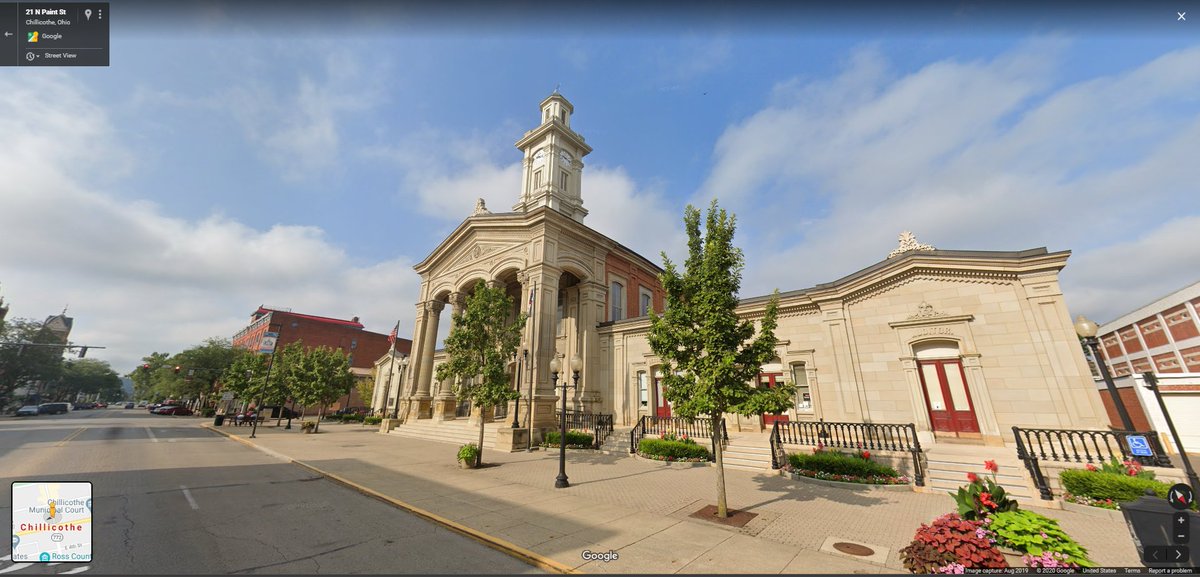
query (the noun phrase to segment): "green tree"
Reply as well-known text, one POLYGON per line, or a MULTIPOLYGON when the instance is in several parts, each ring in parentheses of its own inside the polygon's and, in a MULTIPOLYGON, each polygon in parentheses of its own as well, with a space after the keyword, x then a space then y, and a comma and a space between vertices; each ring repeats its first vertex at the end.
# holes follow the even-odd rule
POLYGON ((223 391, 233 393, 235 398, 247 401, 256 402, 266 389, 263 385, 266 379, 269 360, 269 355, 263 355, 251 350, 237 348, 235 352, 234 360, 224 372, 220 380, 223 391))
MULTIPOLYGON (((306 353, 302 341, 297 340, 277 350, 274 356, 270 379, 263 396, 266 405, 281 406, 286 404, 288 400, 295 397, 294 391, 299 387, 297 367, 302 363, 306 353)), ((276 426, 280 424, 283 417, 283 412, 279 411, 276 426)))
POLYGON ((61 376, 55 386, 55 396, 59 398, 74 399, 79 395, 100 395, 100 398, 110 399, 115 398, 121 394, 121 381, 119 376, 111 367, 108 362, 96 359, 80 359, 66 362, 61 376))
MULTIPOLYGON (((456 393, 459 399, 467 399, 482 412, 520 396, 510 385, 507 367, 518 346, 526 317, 524 313, 511 320, 514 303, 503 288, 491 287, 481 281, 466 301, 464 309, 453 317, 453 327, 444 344, 447 361, 438 367, 435 375, 438 380, 453 379, 457 382, 456 393)), ((484 420, 480 417, 479 432, 479 451, 476 457, 476 466, 482 465, 484 420)))
MULTIPOLYGON (((357 378, 355 386, 362 402, 369 405, 373 403, 373 398, 376 380, 376 369, 371 370, 370 378, 357 378)), ((371 407, 372 411, 375 408, 371 407)))
POLYGON ((708 211, 704 233, 701 232, 700 211, 690 204, 685 210, 684 221, 688 237, 689 252, 682 275, 663 252, 664 272, 660 277, 666 293, 667 306, 663 316, 650 311, 651 327, 648 339, 653 352, 663 361, 664 394, 673 404, 673 412, 685 418, 705 416, 711 419, 715 452, 719 518, 728 516, 720 434, 725 413, 752 415, 785 410, 791 406, 793 387, 757 388, 750 384, 756 381, 762 365, 773 358, 776 341, 774 334, 778 305, 778 290, 770 299, 756 337, 754 321, 739 317, 736 312, 744 260, 743 252, 732 244, 737 218, 718 208, 715 198, 708 211))
POLYGON ((229 340, 224 338, 212 337, 171 357, 166 364, 172 368, 168 378, 174 396, 185 398, 204 398, 211 399, 222 374, 232 363, 238 354, 233 348, 229 340), (180 367, 181 371, 177 376, 174 372, 174 366, 180 367))
POLYGON ((315 431, 319 431, 320 421, 327 407, 339 397, 348 393, 354 382, 354 378, 347 355, 341 350, 322 346, 306 351, 295 370, 298 387, 293 396, 304 405, 316 404, 320 407, 315 431))
POLYGON ((157 385, 164 378, 168 376, 163 373, 168 365, 170 354, 155 352, 142 358, 142 364, 126 375, 134 382, 134 395, 140 400, 148 400, 152 402, 162 397, 157 385), (143 366, 149 364, 149 370, 144 370, 143 366))
MULTIPOLYGON (((0 346, 0 409, 7 404, 15 388, 23 386, 36 386, 57 380, 63 371, 63 348, 52 346, 0 346)), ((31 319, 9 319, 0 330, 0 343, 61 344, 57 337, 45 329, 42 322, 31 319)))

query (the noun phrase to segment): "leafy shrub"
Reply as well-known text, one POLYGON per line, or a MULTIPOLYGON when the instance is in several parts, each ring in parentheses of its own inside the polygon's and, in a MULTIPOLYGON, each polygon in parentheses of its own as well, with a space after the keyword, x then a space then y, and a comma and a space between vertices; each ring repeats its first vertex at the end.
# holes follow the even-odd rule
POLYGON ((902 562, 907 569, 914 573, 937 573, 943 568, 954 563, 961 564, 963 568, 1004 568, 1008 566, 1003 556, 993 545, 986 535, 983 521, 965 520, 955 513, 950 513, 937 518, 931 525, 922 524, 915 534, 912 542, 900 551, 902 562))
POLYGON ((647 438, 640 441, 638 448, 638 453, 647 456, 676 460, 689 459, 708 460, 710 456, 709 449, 694 442, 690 443, 681 440, 653 439, 647 438))
POLYGON ((215 416, 216 412, 215 408, 204 408, 201 415, 205 418, 210 418, 215 416))
POLYGON ((845 454, 835 451, 818 451, 811 454, 792 453, 788 456, 789 462, 794 470, 809 470, 838 475, 847 475, 857 477, 899 477, 899 473, 893 468, 871 461, 860 454, 852 455, 845 454))
MULTIPOLYGON (((1101 501, 1108 499, 1117 502, 1126 502, 1133 501, 1144 495, 1147 489, 1151 489, 1158 497, 1165 498, 1171 485, 1160 481, 1140 477, 1082 470, 1065 470, 1060 473, 1060 480, 1065 491, 1077 497, 1086 497, 1101 501)), ((1193 504, 1193 510, 1197 505, 1193 504)))
POLYGON ((376 416, 369 416, 364 419, 365 424, 370 425, 376 425, 382 423, 382 417, 376 416))
POLYGON ((316 425, 315 421, 306 421, 301 422, 300 427, 304 432, 310 432, 315 429, 316 425))
POLYGON ((363 422, 366 416, 362 414, 351 414, 345 414, 341 416, 342 422, 363 422))
MULTIPOLYGON (((1061 554, 1060 561, 1084 567, 1095 566, 1087 557, 1087 550, 1072 539, 1059 527, 1057 521, 1034 512, 1025 510, 1014 510, 995 513, 990 518, 991 522, 988 528, 994 535, 999 544, 1038 557, 1047 552, 1061 554)), ((1051 554, 1050 559, 1059 558, 1051 554)))
POLYGON ((469 443, 461 446, 457 454, 457 460, 469 463, 474 463, 480 454, 480 449, 478 445, 474 443, 469 443))
MULTIPOLYGON (((593 435, 576 431, 567 431, 566 436, 568 448, 592 448, 594 445, 594 439, 593 435)), ((547 431, 543 445, 548 446, 558 447, 560 443, 559 438, 559 432, 555 431, 547 431)))
POLYGON ((695 445, 697 444, 695 440, 686 434, 680 435, 682 436, 677 436, 673 433, 665 433, 660 436, 661 440, 673 441, 677 441, 682 442, 686 444, 695 445))
POLYGON ((327 414, 323 416, 323 420, 334 421, 341 421, 344 417, 344 415, 334 413, 332 414, 327 414))

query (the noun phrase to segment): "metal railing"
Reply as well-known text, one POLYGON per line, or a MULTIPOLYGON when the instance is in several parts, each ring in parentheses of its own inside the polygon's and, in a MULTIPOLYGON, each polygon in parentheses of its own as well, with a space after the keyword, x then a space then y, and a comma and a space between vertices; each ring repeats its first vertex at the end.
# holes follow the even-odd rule
POLYGON ((771 430, 770 441, 773 469, 784 467, 787 459, 783 445, 822 445, 828 447, 873 450, 903 451, 911 454, 913 465, 913 478, 915 486, 924 486, 924 474, 921 458, 921 448, 914 424, 828 422, 821 421, 775 421, 771 430))
MULTIPOLYGON (((597 413, 583 413, 572 411, 566 411, 567 430, 592 431, 594 439, 592 447, 597 449, 602 445, 605 438, 613 432, 614 422, 614 415, 597 413)), ((555 410, 555 417, 557 423, 562 417, 562 411, 555 410)))
MULTIPOLYGON (((647 415, 641 417, 630 433, 630 453, 635 454, 642 439, 648 434, 661 436, 671 434, 679 437, 684 435, 695 438, 706 438, 713 440, 709 459, 715 459, 716 450, 711 419, 705 418, 688 419, 681 417, 660 417, 647 415)), ((720 436, 722 447, 728 443, 728 435, 724 420, 722 418, 720 436)))
POLYGON ((1041 498, 1045 500, 1053 499, 1052 493, 1041 469, 1040 460, 1046 460, 1069 463, 1106 463, 1115 458, 1120 461, 1129 456, 1143 465, 1166 467, 1172 466, 1159 441, 1157 431, 1068 430, 1064 429, 1027 429, 1014 426, 1013 431, 1017 449, 1017 455, 1024 463, 1040 493, 1041 498), (1154 454, 1150 456, 1132 456, 1127 439, 1127 435, 1137 435, 1145 438, 1154 454))

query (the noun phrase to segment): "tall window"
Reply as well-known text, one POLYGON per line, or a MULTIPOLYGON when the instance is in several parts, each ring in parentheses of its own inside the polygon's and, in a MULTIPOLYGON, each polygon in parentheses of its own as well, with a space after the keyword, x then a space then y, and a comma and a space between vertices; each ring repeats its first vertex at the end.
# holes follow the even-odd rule
POLYGON ((559 334, 565 334, 565 325, 564 320, 565 314, 565 301, 566 299, 564 290, 559 290, 558 292, 556 314, 556 326, 559 334))
POLYGON ((647 374, 643 371, 639 371, 637 374, 639 395, 639 403, 641 407, 648 407, 648 386, 649 382, 647 374))
POLYGON ((534 178, 534 189, 541 187, 542 175, 542 170, 537 170, 539 171, 535 171, 534 178))
POLYGON ((569 176, 567 171, 562 171, 560 177, 560 188, 566 191, 569 176))
POLYGON ((623 307, 625 296, 624 287, 620 282, 612 281, 609 298, 611 310, 610 321, 616 321, 624 319, 624 307, 623 307))
POLYGON ((652 310, 652 293, 644 287, 639 287, 639 316, 645 316, 652 310))
POLYGON ((813 412, 813 407, 811 393, 811 388, 808 381, 805 363, 802 362, 791 365, 793 382, 796 384, 796 410, 799 412, 813 412))

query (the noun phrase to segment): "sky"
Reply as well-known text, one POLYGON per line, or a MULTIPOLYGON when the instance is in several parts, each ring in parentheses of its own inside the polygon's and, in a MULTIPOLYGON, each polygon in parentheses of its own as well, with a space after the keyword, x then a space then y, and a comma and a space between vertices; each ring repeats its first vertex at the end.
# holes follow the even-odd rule
POLYGON ((731 9, 714 2, 625 4, 349 2, 114 2, 110 7, 111 50, 108 68, 0 68, 0 293, 14 317, 42 319, 68 308, 75 343, 108 347, 88 352, 125 374, 153 351, 174 353, 212 337, 231 337, 260 304, 338 318, 360 317, 368 330, 411 336, 419 279, 412 268, 470 214, 478 197, 494 211, 508 211, 518 198, 520 152, 512 144, 539 122, 538 103, 556 88, 575 105, 572 126, 595 150, 584 159, 582 190, 588 225, 656 261, 683 253, 682 207, 717 200, 738 216, 737 242, 746 255, 743 298, 826 283, 883 260, 906 229, 939 249, 1073 251, 1060 280, 1070 312, 1103 323, 1200 279, 1200 10, 1189 23, 1168 3, 1022 5, 841 3, 837 13, 815 4, 748 2, 731 9))

